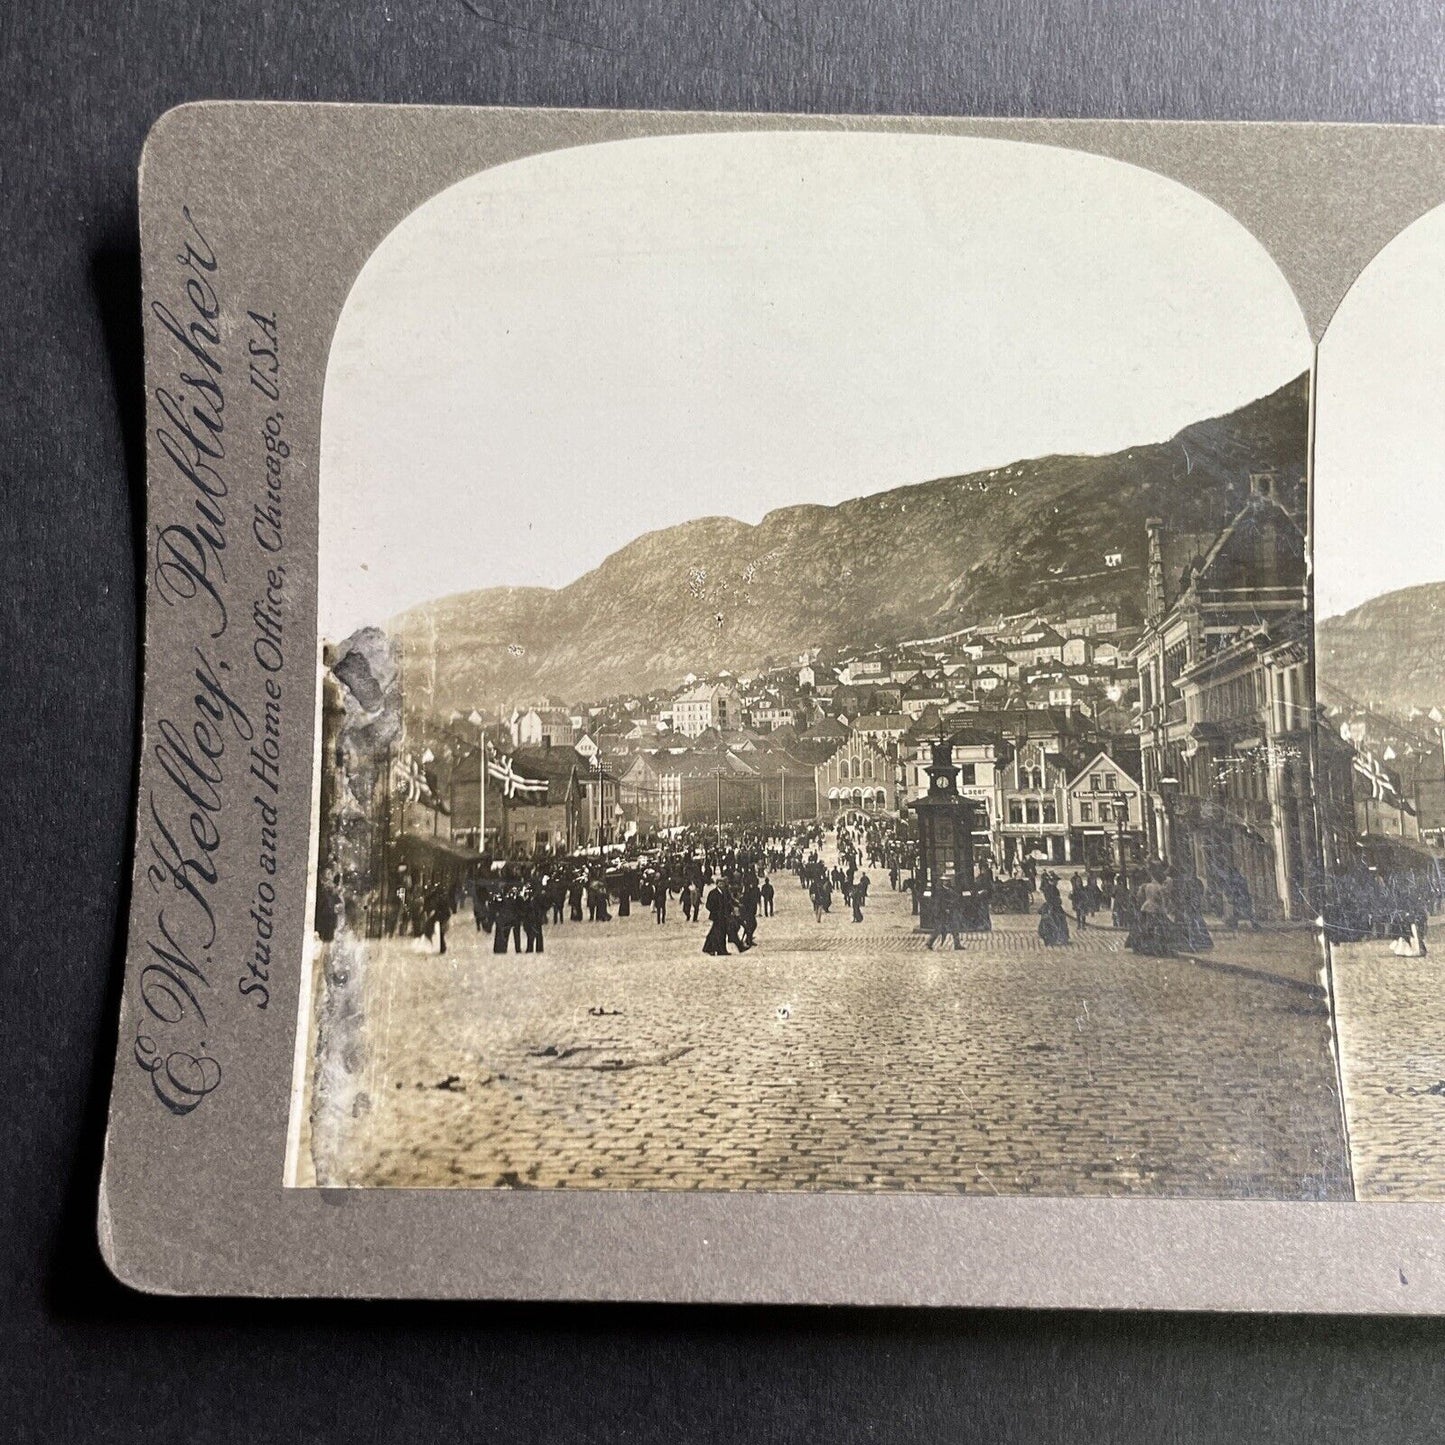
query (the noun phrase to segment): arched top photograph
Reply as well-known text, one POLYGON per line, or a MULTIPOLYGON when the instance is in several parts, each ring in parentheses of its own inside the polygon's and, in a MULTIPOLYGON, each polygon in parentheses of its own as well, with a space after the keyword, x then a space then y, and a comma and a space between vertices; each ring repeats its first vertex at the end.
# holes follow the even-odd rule
MULTIPOLYGON (((1291 669, 1309 668, 1305 535, 1312 353, 1306 320, 1278 265, 1221 206, 1162 174, 1090 152, 982 137, 782 130, 667 136, 561 149, 481 171, 422 202, 384 238, 356 275, 330 345, 321 421, 318 576, 322 765, 316 798, 316 924, 288 1183, 323 1187, 970 1191, 1341 1198, 1349 1190, 1328 1030, 1317 1018, 1277 1032, 1242 1004, 1227 1049, 1202 1025, 1189 1062, 1161 1076, 1137 1028, 1156 1003, 1156 959, 1235 937, 1245 895, 1294 973, 1319 963, 1308 919, 1313 823, 1297 798, 1250 777, 1237 744, 1291 669), (1077 1014, 1022 955, 1066 947, 1130 1002, 1109 1024, 1123 1087, 1101 1091, 1078 1061, 1023 1052, 1013 1026, 968 1030, 963 1051, 939 1044, 909 1059, 877 1040, 886 1020, 956 1018, 947 974, 925 959, 972 948, 988 975, 981 997, 1031 995, 1024 1014, 1073 1039, 1077 1014), (944 1083, 974 1059, 991 1077, 1014 1075, 1121 1141, 1111 1164, 1071 1132, 1049 1136, 1005 1088, 987 1133, 1007 1142, 984 1182, 946 1163, 973 1126, 944 1138, 870 1135, 864 1102, 944 1083), (1065 789, 1090 758, 1106 755, 1143 787, 1134 809, 1073 810, 1065 789), (1250 1085, 1253 1110, 1233 1123, 1199 1108, 1198 1081, 1249 1057, 1270 1075, 1250 1085), (1130 921, 1167 876, 1189 937, 1130 921), (1060 876, 1092 877, 1104 923, 1059 904, 1060 876), (820 1109, 833 1110, 850 1147, 813 1146, 820 1109), (1143 1136, 1137 1104, 1173 1122, 1171 1142, 1143 1136), (834 1038, 857 1073, 828 1079, 834 1038), (725 1105, 733 1085, 750 1090, 745 1118, 725 1105)), ((1203 979, 1189 984, 1189 1009, 1226 1027, 1203 979)), ((1259 743, 1300 746, 1292 713, 1259 743)))

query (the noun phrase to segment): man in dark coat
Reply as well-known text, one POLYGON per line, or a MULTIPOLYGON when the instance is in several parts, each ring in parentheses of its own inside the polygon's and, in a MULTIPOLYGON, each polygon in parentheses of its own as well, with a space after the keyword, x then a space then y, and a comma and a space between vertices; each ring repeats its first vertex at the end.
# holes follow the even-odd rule
POLYGON ((863 920, 863 910, 866 903, 871 881, 868 874, 864 872, 854 883, 852 887, 852 907, 853 921, 860 924, 863 920))
POLYGON ((732 901, 724 885, 718 882, 708 893, 705 904, 710 921, 710 927, 702 948, 705 954, 717 956, 727 956, 727 933, 732 907, 732 901))
POLYGON ((728 903, 728 908, 725 926, 726 937, 734 946, 739 954, 743 953, 753 946, 751 942, 744 939, 742 933, 745 924, 740 900, 742 889, 735 877, 729 873, 723 884, 728 903))
POLYGON ((754 944, 758 920, 758 911, 761 901, 761 892, 755 877, 748 875, 740 894, 738 909, 741 928, 741 941, 743 948, 751 948, 754 944))
MULTIPOLYGON (((495 905, 493 924, 493 953, 502 954, 507 953, 509 935, 519 934, 520 927, 514 890, 508 888, 503 890, 495 905)), ((520 951, 520 940, 518 936, 517 951, 520 951)))
POLYGON ((427 934, 435 925, 438 941, 438 955, 444 955, 447 951, 447 929, 452 912, 450 888, 444 883, 433 884, 428 906, 427 934))
POLYGON ((546 913, 545 897, 540 889, 533 885, 523 892, 520 902, 520 920, 526 936, 526 953, 544 953, 544 925, 546 913))
POLYGON ((952 936, 955 951, 962 949, 961 933, 962 923, 962 901, 957 891, 947 884, 940 883, 937 887, 937 893, 934 903, 934 923, 926 942, 926 948, 932 951, 936 943, 945 937, 952 936))

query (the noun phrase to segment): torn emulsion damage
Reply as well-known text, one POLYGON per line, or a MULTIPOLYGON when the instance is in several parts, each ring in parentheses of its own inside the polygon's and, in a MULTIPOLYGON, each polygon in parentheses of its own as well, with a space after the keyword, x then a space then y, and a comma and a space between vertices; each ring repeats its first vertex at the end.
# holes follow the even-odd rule
POLYGON ((347 1184, 346 1143, 354 1137, 354 1121, 370 1111, 365 983, 367 966, 365 900, 380 894, 374 872, 387 861, 376 857, 370 843, 369 810, 388 793, 392 747, 402 734, 401 675, 394 642, 379 629, 368 626, 326 652, 323 692, 321 811, 324 856, 319 860, 317 890, 318 978, 309 1112, 311 1164, 318 1182, 347 1184))

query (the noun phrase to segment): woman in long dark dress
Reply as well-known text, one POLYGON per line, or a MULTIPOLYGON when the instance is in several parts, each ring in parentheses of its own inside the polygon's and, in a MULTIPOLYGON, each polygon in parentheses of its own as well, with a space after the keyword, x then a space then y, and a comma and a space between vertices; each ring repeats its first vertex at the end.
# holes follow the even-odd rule
POLYGON ((1173 957, 1174 953, 1170 938, 1171 927, 1166 905, 1166 886, 1158 876, 1151 876, 1144 885, 1136 921, 1127 939, 1127 946, 1137 954, 1158 957, 1173 957))
POLYGON ((1069 931, 1057 877, 1051 872, 1046 872, 1041 878, 1041 891, 1043 896, 1038 933, 1045 945, 1051 947, 1064 945, 1069 942, 1069 931))
POLYGON ((1198 877, 1192 874, 1186 874, 1174 880, 1181 945, 1187 951, 1193 953, 1212 949, 1213 941, 1203 916, 1204 898, 1204 885, 1198 877))

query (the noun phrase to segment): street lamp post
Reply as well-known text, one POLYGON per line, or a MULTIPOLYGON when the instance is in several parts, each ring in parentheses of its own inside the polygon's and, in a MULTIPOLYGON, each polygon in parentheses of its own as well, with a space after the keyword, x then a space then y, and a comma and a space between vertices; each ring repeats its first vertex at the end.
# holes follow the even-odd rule
POLYGON ((1172 775, 1161 775, 1157 780, 1160 796, 1164 811, 1164 836, 1161 842, 1165 845, 1161 850, 1163 861, 1167 863, 1173 863, 1174 841, 1173 801, 1180 787, 1178 778, 1172 775))
POLYGON ((604 824, 603 811, 604 807, 605 779, 605 768, 602 748, 599 742, 593 759, 597 767, 596 804, 596 831, 598 847, 602 847, 604 824))
POLYGON ((1128 794, 1116 795, 1115 804, 1115 814, 1117 833, 1117 848, 1119 869, 1118 878, 1118 886, 1127 890, 1128 884, 1126 849, 1126 825, 1128 814, 1128 794))

